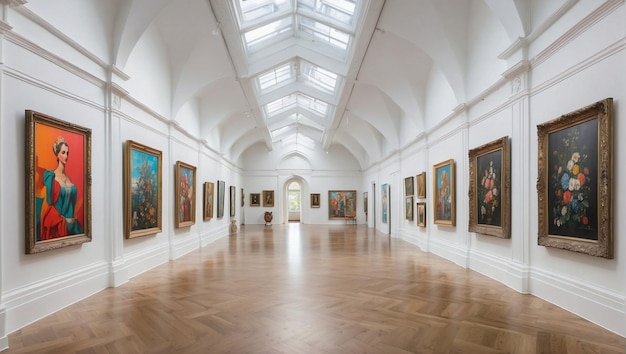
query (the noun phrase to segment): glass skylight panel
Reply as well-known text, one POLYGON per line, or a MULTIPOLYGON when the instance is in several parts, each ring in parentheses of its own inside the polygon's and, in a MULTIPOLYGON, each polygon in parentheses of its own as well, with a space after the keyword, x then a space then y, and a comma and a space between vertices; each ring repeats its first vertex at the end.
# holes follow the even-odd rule
POLYGON ((271 132, 273 140, 274 139, 275 139, 282 134, 292 128, 291 124, 274 130, 271 132))
POLYGON ((295 105, 297 101, 296 94, 292 94, 269 103, 264 106, 266 113, 266 119, 277 113, 284 110, 289 107, 295 105))
POLYGON ((289 36, 293 35, 293 17, 286 17, 257 28, 256 28, 244 33, 244 40, 249 51, 262 45, 266 46, 279 41, 282 36, 280 35, 289 36))
POLYGON ((328 112, 328 103, 311 97, 303 94, 299 94, 297 102, 300 107, 316 112, 321 115, 325 117, 328 112))
POLYGON ((348 44, 350 39, 350 35, 336 28, 327 25, 307 17, 299 16, 299 30, 313 39, 321 40, 343 51, 347 51, 348 44))
POLYGON ((282 12, 289 11, 291 8, 291 0, 239 0, 238 2, 240 13, 242 27, 251 22, 265 17, 269 17, 282 12))
POLYGON ((300 133, 297 133, 296 142, 309 148, 312 149, 315 147, 315 141, 309 137, 300 133))
POLYGON ((290 62, 275 68, 265 73, 260 75, 257 79, 260 91, 262 93, 266 92, 270 89, 280 85, 281 86, 288 83, 295 81, 295 77, 293 68, 293 64, 294 63, 290 62))
POLYGON ((321 68, 305 61, 302 61, 300 65, 300 71, 301 75, 308 83, 317 88, 328 93, 332 94, 335 92, 339 76, 336 74, 327 70, 321 68))
POLYGON ((345 0, 298 0, 298 9, 302 9, 310 12, 316 15, 321 15, 328 19, 338 22, 347 26, 353 29, 353 20, 356 8, 355 1, 345 0))

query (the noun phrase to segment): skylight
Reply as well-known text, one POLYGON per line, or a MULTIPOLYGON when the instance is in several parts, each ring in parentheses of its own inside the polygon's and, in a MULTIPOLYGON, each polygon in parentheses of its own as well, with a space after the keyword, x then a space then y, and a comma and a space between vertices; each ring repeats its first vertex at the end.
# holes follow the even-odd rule
POLYGON ((257 20, 282 13, 291 11, 291 0, 238 0, 239 10, 239 16, 242 27, 244 27, 257 20))
POLYGON ((274 88, 279 87, 284 85, 295 81, 295 77, 294 73, 293 62, 290 62, 283 65, 273 68, 273 69, 258 76, 257 80, 259 88, 262 93, 266 92, 274 88))
POLYGON ((298 107, 314 112, 326 118, 329 108, 329 104, 323 101, 301 93, 293 93, 278 99, 265 105, 264 108, 267 118, 291 108, 298 107))
POLYGON ((302 78, 307 82, 318 89, 331 94, 335 93, 337 86, 339 75, 319 67, 315 65, 305 61, 301 61, 299 68, 300 68, 300 73, 302 78))
POLYGON ((298 11, 304 13, 308 12, 312 14, 316 17, 323 17, 327 19, 344 25, 351 29, 354 28, 353 18, 354 18, 356 6, 355 1, 343 0, 299 0, 297 4, 298 11))
POLYGON ((244 40, 247 48, 251 51, 279 42, 282 39, 293 36, 293 19, 290 17, 286 17, 262 26, 253 29, 244 33, 244 40))

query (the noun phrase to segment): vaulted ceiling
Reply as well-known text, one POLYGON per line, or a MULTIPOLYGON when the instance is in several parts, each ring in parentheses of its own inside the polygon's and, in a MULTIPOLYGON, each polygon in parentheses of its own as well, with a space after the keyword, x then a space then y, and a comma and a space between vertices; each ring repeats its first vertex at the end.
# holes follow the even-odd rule
POLYGON ((170 72, 171 92, 170 117, 183 123, 191 111, 197 116, 198 133, 211 147, 237 162, 248 149, 263 147, 287 155, 296 153, 306 158, 315 150, 327 151, 334 146, 341 146, 351 153, 364 169, 421 136, 461 105, 499 79, 510 63, 497 57, 517 40, 529 34, 529 1, 523 0, 129 0, 116 2, 113 40, 114 64, 123 70, 138 66, 134 56, 141 38, 150 29, 156 29, 161 37, 170 72))

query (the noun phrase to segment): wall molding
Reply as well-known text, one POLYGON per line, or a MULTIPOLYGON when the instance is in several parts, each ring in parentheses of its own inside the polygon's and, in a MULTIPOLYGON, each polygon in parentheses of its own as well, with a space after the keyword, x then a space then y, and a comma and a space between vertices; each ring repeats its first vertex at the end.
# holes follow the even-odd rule
POLYGON ((609 330, 626 337, 626 329, 624 325, 626 318, 626 295, 622 294, 584 282, 531 266, 530 287, 533 295, 543 299, 609 330), (586 306, 580 306, 582 302, 586 306))
POLYGON ((109 280, 109 265, 105 262, 98 262, 72 271, 60 274, 23 286, 12 289, 2 294, 6 309, 6 331, 10 333, 83 299, 107 288, 109 280), (57 300, 53 302, 49 301, 51 297, 57 300))
POLYGON ((39 88, 59 96, 78 103, 95 109, 104 113, 106 108, 102 105, 64 90, 60 88, 42 81, 5 65, 3 68, 3 72, 6 76, 14 78, 32 86, 39 88))

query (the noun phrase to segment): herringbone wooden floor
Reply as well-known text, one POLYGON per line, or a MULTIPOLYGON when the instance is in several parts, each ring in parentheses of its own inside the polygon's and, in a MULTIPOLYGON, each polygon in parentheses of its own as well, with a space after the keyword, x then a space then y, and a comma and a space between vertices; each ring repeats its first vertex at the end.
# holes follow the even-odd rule
POLYGON ((360 226, 289 225, 245 226, 239 232, 134 278, 122 286, 105 290, 10 335, 8 353, 362 353, 625 353, 625 339, 533 296, 520 294, 488 278, 421 251, 412 245, 360 226))

